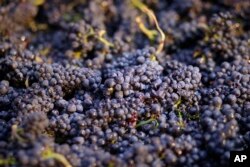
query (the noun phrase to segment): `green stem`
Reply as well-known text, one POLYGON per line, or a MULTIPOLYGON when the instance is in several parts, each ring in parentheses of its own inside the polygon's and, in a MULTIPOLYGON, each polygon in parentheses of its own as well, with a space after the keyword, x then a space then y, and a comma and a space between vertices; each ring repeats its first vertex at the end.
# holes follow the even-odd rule
POLYGON ((160 126, 159 125, 158 121, 154 118, 150 118, 149 120, 144 121, 140 121, 136 126, 136 128, 143 126, 152 122, 156 122, 156 127, 160 126))
POLYGON ((132 4, 136 7, 143 11, 144 8, 146 8, 146 5, 144 4, 139 0, 131 0, 132 4))
POLYGON ((174 108, 177 109, 178 109, 180 105, 182 102, 181 97, 180 100, 179 98, 175 104, 174 103, 174 108))
POLYGON ((50 150, 46 150, 45 152, 44 150, 43 160, 54 159, 58 161, 64 165, 64 167, 72 167, 72 166, 65 157, 65 156, 62 155, 58 153, 56 153, 50 150))
POLYGON ((156 51, 156 54, 162 53, 160 52, 163 50, 166 37, 163 31, 160 27, 157 19, 153 11, 150 9, 144 4, 138 0, 131 0, 132 3, 135 7, 140 9, 143 13, 147 14, 147 15, 150 20, 150 22, 153 22, 155 24, 156 28, 160 34, 161 38, 160 42, 156 51))
POLYGON ((98 37, 99 41, 100 41, 105 45, 110 47, 114 47, 114 45, 113 44, 103 37, 106 33, 106 31, 104 30, 102 30, 98 32, 98 37))
POLYGON ((138 17, 137 16, 136 21, 140 29, 150 40, 150 41, 154 41, 156 36, 158 35, 158 32, 155 30, 151 30, 146 27, 143 23, 140 17, 138 17))

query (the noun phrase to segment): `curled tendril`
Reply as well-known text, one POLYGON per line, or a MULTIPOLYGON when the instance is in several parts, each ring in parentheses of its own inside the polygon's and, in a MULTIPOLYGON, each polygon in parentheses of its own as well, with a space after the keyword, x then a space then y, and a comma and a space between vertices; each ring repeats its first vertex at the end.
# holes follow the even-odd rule
POLYGON ((135 20, 138 25, 138 26, 143 33, 152 41, 156 39, 155 38, 158 34, 159 33, 155 30, 149 30, 143 23, 141 19, 142 18, 138 16, 137 18, 136 16, 136 20, 135 20))
MULTIPOLYGON (((101 42, 106 46, 110 47, 114 47, 114 44, 110 42, 106 39, 105 40, 104 34, 105 36, 106 32, 105 30, 101 30, 97 32, 92 28, 94 27, 90 27, 89 32, 83 36, 84 40, 84 43, 88 43, 88 39, 89 37, 93 37, 97 39, 101 42)), ((82 36, 82 34, 77 34, 80 36, 82 36)))
POLYGON ((156 51, 156 54, 162 53, 160 52, 163 50, 164 46, 164 44, 166 37, 163 31, 160 27, 157 19, 153 11, 150 9, 144 4, 138 0, 131 0, 132 4, 137 8, 141 10, 141 11, 147 15, 151 22, 153 22, 155 24, 156 28, 159 33, 161 37, 161 39, 159 43, 158 47, 156 51))

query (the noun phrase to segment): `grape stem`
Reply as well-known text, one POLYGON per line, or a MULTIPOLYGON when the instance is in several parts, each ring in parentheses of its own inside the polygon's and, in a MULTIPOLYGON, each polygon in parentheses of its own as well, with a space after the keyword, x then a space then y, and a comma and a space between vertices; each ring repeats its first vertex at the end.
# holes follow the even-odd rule
POLYGON ((161 39, 159 43, 158 47, 156 51, 156 55, 157 54, 161 53, 162 49, 163 51, 165 39, 166 37, 163 31, 160 27, 157 19, 153 11, 150 9, 144 4, 138 0, 131 0, 132 4, 137 8, 139 9, 149 17, 150 21, 151 21, 155 24, 156 28, 159 32, 161 37, 161 39))
POLYGON ((158 33, 156 30, 149 30, 143 23, 141 19, 142 18, 138 16, 137 18, 136 16, 136 21, 141 31, 152 41, 154 40, 158 33))
POLYGON ((22 136, 21 138, 20 133, 24 133, 23 132, 21 128, 17 128, 19 127, 15 124, 16 125, 12 125, 11 130, 12 138, 16 138, 17 140, 21 142, 25 142, 26 141, 22 136))
POLYGON ((92 36, 96 37, 97 39, 105 45, 109 47, 114 47, 114 44, 113 44, 106 39, 105 40, 104 36, 106 33, 106 31, 105 30, 101 30, 97 32, 96 33, 92 27, 90 27, 90 29, 88 33, 84 36, 84 43, 87 43, 88 42, 88 38, 92 36), (94 35, 97 34, 96 36, 94 35))
POLYGON ((100 30, 98 33, 98 37, 99 41, 100 41, 105 45, 110 47, 114 47, 114 45, 103 37, 106 33, 106 31, 104 30, 100 30))
POLYGON ((72 166, 68 161, 62 154, 56 153, 49 149, 45 149, 43 153, 43 160, 54 159, 58 161, 64 165, 64 167, 72 167, 72 166))
POLYGON ((140 121, 136 126, 136 128, 143 126, 152 122, 156 122, 156 125, 154 126, 158 127, 159 124, 158 123, 156 119, 155 118, 151 118, 145 121, 140 121))
POLYGON ((180 109, 180 106, 182 102, 182 101, 181 97, 180 99, 178 99, 176 103, 173 105, 175 106, 173 106, 176 111, 177 112, 179 121, 178 122, 178 126, 180 126, 182 128, 186 127, 185 126, 183 119, 182 113, 180 109))

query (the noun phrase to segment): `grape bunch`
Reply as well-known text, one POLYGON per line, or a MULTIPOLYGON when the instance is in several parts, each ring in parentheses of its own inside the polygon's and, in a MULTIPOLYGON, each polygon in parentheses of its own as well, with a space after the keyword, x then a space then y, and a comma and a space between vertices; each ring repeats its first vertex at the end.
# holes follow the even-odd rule
POLYGON ((229 166, 230 152, 250 149, 250 37, 249 12, 250 2, 229 0, 215 1, 198 0, 172 1, 148 0, 95 0, 91 1, 77 0, 0 0, 0 166, 9 167, 116 167, 178 166, 197 167, 212 167, 229 166))

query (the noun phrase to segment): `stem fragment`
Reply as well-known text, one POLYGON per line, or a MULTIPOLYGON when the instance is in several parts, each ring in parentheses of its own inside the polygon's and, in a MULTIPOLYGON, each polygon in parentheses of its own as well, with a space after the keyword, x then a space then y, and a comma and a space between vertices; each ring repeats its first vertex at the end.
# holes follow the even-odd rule
POLYGON ((136 126, 136 128, 143 126, 152 122, 156 122, 156 125, 154 126, 158 127, 159 125, 159 124, 155 118, 151 118, 145 121, 140 121, 136 126))
POLYGON ((149 30, 143 23, 140 17, 138 17, 140 16, 136 17, 136 21, 141 31, 152 41, 154 40, 158 33, 156 30, 149 30))
POLYGON ((131 0, 132 3, 135 7, 139 9, 149 17, 150 21, 151 21, 155 24, 156 28, 160 34, 161 38, 160 42, 159 43, 158 47, 156 51, 156 54, 162 53, 160 52, 163 50, 164 46, 164 44, 166 37, 163 31, 160 27, 157 19, 153 11, 150 9, 144 4, 138 0, 131 0))
POLYGON ((53 152, 50 148, 46 148, 43 152, 42 154, 43 158, 43 160, 54 159, 58 161, 64 165, 64 167, 72 167, 72 166, 66 158, 61 154, 53 152))

